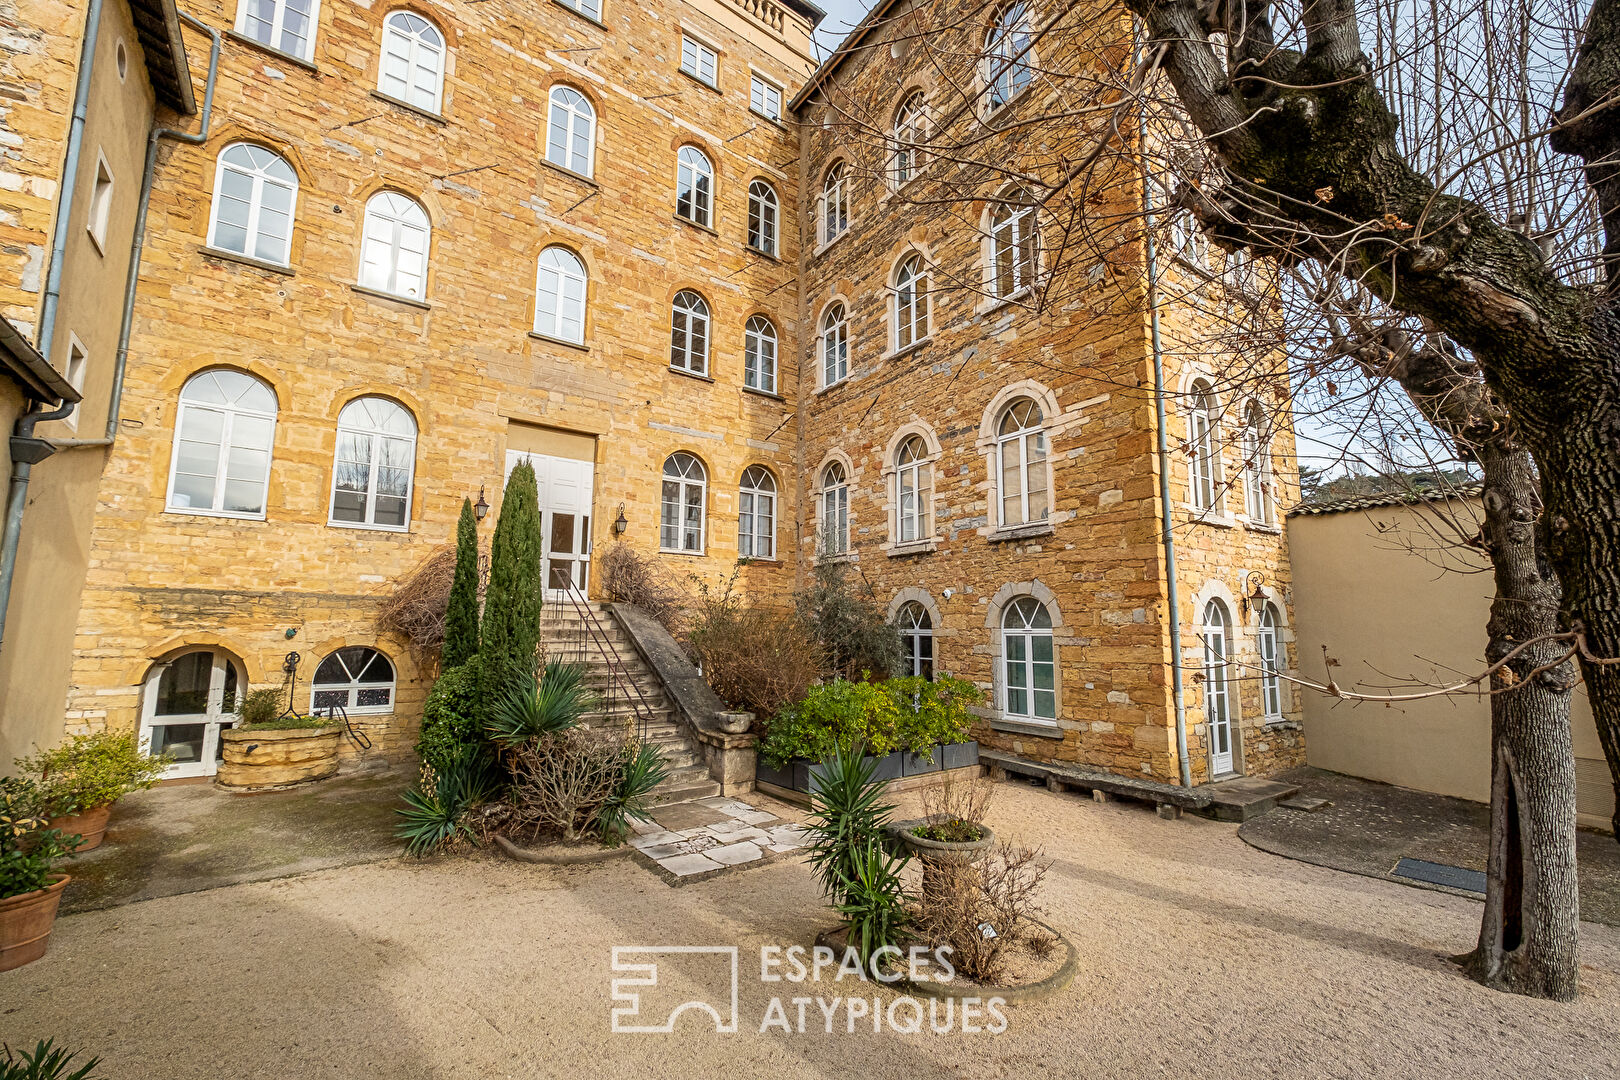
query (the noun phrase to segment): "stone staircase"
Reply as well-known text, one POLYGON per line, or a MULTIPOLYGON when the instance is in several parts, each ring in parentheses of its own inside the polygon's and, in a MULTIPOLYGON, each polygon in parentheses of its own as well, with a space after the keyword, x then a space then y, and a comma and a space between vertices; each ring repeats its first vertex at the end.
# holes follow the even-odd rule
POLYGON ((547 603, 542 617, 541 638, 547 658, 582 663, 587 667, 586 685, 601 698, 602 707, 587 716, 584 723, 592 729, 634 731, 637 726, 637 712, 644 700, 652 715, 645 729, 646 739, 661 750, 669 774, 654 792, 655 803, 665 804, 720 795, 720 785, 712 778, 702 755, 676 722, 675 709, 655 672, 647 665, 605 604, 591 603, 601 634, 592 633, 573 604, 566 600, 547 603), (609 665, 615 658, 642 694, 638 697, 616 684, 609 665))

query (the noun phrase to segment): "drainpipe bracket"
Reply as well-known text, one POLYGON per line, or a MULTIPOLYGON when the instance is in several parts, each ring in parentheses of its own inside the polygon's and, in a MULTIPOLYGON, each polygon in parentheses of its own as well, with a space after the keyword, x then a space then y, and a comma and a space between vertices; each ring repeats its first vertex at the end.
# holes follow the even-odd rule
POLYGON ((34 437, 22 437, 14 435, 10 437, 9 444, 10 455, 13 462, 31 465, 38 464, 54 454, 57 449, 48 440, 34 437))

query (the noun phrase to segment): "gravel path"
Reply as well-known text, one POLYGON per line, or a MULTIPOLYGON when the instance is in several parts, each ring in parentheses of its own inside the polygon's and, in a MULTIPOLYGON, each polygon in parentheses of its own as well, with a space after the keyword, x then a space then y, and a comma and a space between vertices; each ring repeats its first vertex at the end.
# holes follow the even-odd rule
MULTIPOLYGON (((14 1045, 51 1034, 100 1054, 112 1080, 211 1078, 730 1077, 1065 1077, 1620 1077, 1620 931, 1583 924, 1582 998, 1565 1006, 1499 995, 1465 980, 1444 957, 1472 946, 1481 907, 1475 902, 1290 861, 1246 847, 1230 825, 1199 820, 1161 821, 1148 808, 1090 802, 1009 783, 1000 786, 990 820, 1000 836, 1043 844, 1051 861, 1046 918, 1078 945, 1082 969, 1071 989, 1047 1003, 1010 1007, 1004 1034, 874 1034, 866 1017, 847 1034, 847 1008, 830 1035, 812 1003, 804 1033, 759 1032, 773 995, 875 995, 871 985, 760 983, 758 947, 808 942, 828 920, 801 860, 785 861, 673 889, 628 859, 566 869, 477 859, 377 863, 160 899, 61 919, 44 961, 0 976, 0 1036, 14 1045), (717 1035, 709 1018, 687 1012, 670 1035, 610 1033, 611 946, 737 944, 741 953, 740 1031, 717 1035)), ((662 987, 647 992, 643 1016, 668 1006, 656 993, 724 999, 726 978, 710 957, 664 957, 662 987)))

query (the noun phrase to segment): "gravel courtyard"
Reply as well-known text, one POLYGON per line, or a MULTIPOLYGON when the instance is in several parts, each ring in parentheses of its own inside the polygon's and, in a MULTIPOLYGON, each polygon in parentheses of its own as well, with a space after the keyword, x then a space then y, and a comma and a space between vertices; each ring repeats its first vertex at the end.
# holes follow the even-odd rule
MULTIPOLYGON (((1468 900, 1294 862, 1246 847, 1233 826, 1201 820, 1161 821, 1149 810, 1001 783, 990 820, 1002 837, 1041 844, 1052 861, 1045 916, 1078 946, 1081 970, 1072 987, 1048 1003, 1008 1007, 1005 1033, 898 1034, 838 1015, 831 1035, 813 1004, 805 1032, 759 1031, 772 996, 894 996, 850 981, 797 985, 759 981, 759 946, 805 944, 829 921, 801 859, 790 859, 674 889, 629 859, 559 869, 489 858, 376 862, 135 903, 61 918, 44 961, 0 976, 0 1037, 15 1045, 48 1036, 103 1056, 103 1073, 114 1080, 216 1078, 729 1077, 1226 1077, 1620 1077, 1620 930, 1583 923, 1582 998, 1565 1006, 1497 995, 1464 979, 1444 957, 1471 947, 1481 906, 1468 900), (611 1033, 611 950, 614 946, 737 945, 740 951, 739 1031, 718 1035, 709 1017, 684 1013, 672 1034, 611 1033)), ((667 993, 724 994, 722 975, 665 957, 667 993)))

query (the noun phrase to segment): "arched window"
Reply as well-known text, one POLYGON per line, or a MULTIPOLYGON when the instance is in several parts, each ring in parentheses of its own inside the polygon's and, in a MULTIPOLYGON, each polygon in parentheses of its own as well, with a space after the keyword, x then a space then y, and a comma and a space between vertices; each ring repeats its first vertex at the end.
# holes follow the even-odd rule
POLYGON ((1251 523, 1270 526, 1275 524, 1269 432, 1264 411, 1258 401, 1251 401, 1245 411, 1245 422, 1243 443, 1246 513, 1251 523))
POLYGON ((431 226, 427 214, 420 204, 399 192, 385 191, 375 194, 366 204, 361 249, 360 285, 410 299, 420 299, 425 295, 426 269, 430 243, 431 226))
POLYGON ((739 555, 744 558, 775 559, 775 510, 777 486, 772 474, 762 466, 751 466, 743 473, 739 488, 739 555))
POLYGON ((834 303, 827 308, 822 320, 820 339, 822 358, 822 386, 834 385, 847 377, 849 356, 848 327, 844 305, 840 303, 834 303))
POLYGON ((706 228, 711 227, 713 191, 713 171, 709 159, 694 146, 682 146, 678 154, 677 197, 676 214, 681 217, 706 228))
POLYGON ((1031 286, 1035 279, 1038 262, 1038 236, 1035 200, 1025 189, 1015 188, 1003 194, 995 204, 991 216, 991 263, 989 275, 993 294, 998 297, 1009 297, 1031 286))
POLYGON ((550 106, 548 124, 546 159, 550 163, 586 177, 592 176, 593 162, 595 115, 594 110, 588 99, 576 89, 563 85, 553 86, 549 96, 550 106))
POLYGON ((894 304, 895 350, 906 349, 929 335, 929 302, 927 273, 921 254, 913 254, 902 262, 896 271, 894 289, 894 304))
POLYGON ((1020 94, 1031 83, 1033 72, 1032 29, 1028 5, 1022 0, 1016 0, 1000 8, 987 35, 985 57, 986 111, 994 110, 1020 94))
POLYGON ((444 38, 437 28, 417 14, 398 10, 386 17, 378 88, 381 93, 432 113, 440 113, 441 107, 445 52, 444 38))
POLYGON ((278 401, 270 387, 256 378, 232 369, 212 369, 192 376, 181 389, 167 502, 168 510, 262 520, 264 516, 278 401))
POLYGON ((1029 721, 1055 723, 1057 675, 1051 615, 1042 603, 1025 595, 1008 604, 1002 617, 1002 646, 1005 672, 1003 712, 1008 718, 1029 721))
POLYGON ((285 266, 290 260, 290 241, 298 184, 297 176, 286 160, 262 146, 239 142, 225 148, 218 158, 208 240, 208 246, 285 266))
POLYGON ((927 458, 927 445, 920 435, 912 435, 900 445, 896 460, 896 502, 898 522, 898 542, 904 544, 928 540, 932 535, 931 509, 932 505, 931 466, 927 458))
POLYGON ((1280 651, 1277 626, 1278 622, 1276 609, 1271 603, 1266 602, 1261 605, 1257 622, 1256 642, 1261 664, 1261 699, 1263 715, 1268 721, 1281 719, 1283 714, 1281 693, 1280 666, 1280 651))
POLYGON ((252 40, 306 62, 313 60, 313 47, 319 7, 317 0, 253 0, 238 4, 237 31, 252 40))
POLYGON ((779 201, 774 188, 764 180, 754 180, 749 185, 748 242, 750 247, 774 258, 778 253, 778 223, 779 201))
POLYGON ((571 251, 558 245, 543 249, 538 261, 534 333, 576 344, 583 344, 588 277, 583 262, 571 251))
POLYGON ((1212 598, 1205 606, 1202 629, 1205 685, 1204 689, 1205 717, 1208 726, 1212 774, 1218 775, 1231 772, 1233 768, 1231 706, 1229 693, 1230 619, 1224 603, 1212 598))
POLYGON ((845 165, 841 162, 832 166, 825 175, 821 199, 822 243, 826 244, 837 238, 848 228, 849 220, 848 198, 845 165))
POLYGON ((1190 472, 1190 499, 1194 507, 1201 510, 1216 509, 1219 501, 1218 456, 1216 437, 1217 402, 1210 384, 1200 380, 1193 384, 1188 416, 1188 445, 1190 472))
POLYGON ((922 167, 923 157, 920 147, 927 138, 927 115, 925 94, 919 90, 908 96, 896 111, 894 125, 894 151, 892 173, 896 187, 903 185, 916 176, 922 167))
POLYGON ((916 601, 909 601, 900 608, 896 618, 896 625, 902 639, 904 654, 904 668, 902 674, 906 676, 918 676, 932 680, 934 670, 934 636, 930 613, 924 605, 916 601))
POLYGON ((404 407, 386 397, 368 396, 349 402, 339 414, 330 517, 331 524, 402 530, 408 526, 417 429, 414 419, 404 407))
POLYGON ((849 493, 847 475, 841 463, 835 461, 826 465, 821 477, 821 555, 841 555, 849 552, 849 493))
POLYGON ((312 681, 311 712, 318 713, 335 708, 357 713, 384 713, 392 710, 395 690, 395 670, 390 660, 376 649, 360 646, 347 646, 329 654, 317 668, 312 681))
POLYGON ((700 552, 704 551, 706 502, 706 469, 696 457, 683 451, 667 458, 663 470, 660 542, 661 550, 676 552, 700 552))
POLYGON ((745 327, 745 386, 768 393, 776 393, 777 376, 778 337, 773 324, 764 316, 756 315, 749 318, 745 327))
POLYGON ((170 778, 213 775, 220 759, 219 732, 234 726, 238 692, 247 685, 238 660, 223 651, 204 649, 184 653, 153 665, 143 684, 140 735, 141 746, 153 755, 166 755, 172 760, 163 775, 170 778))
POLYGON ((671 368, 693 374, 706 375, 708 371, 710 318, 709 308, 701 296, 691 290, 683 290, 674 297, 672 309, 671 368))
POLYGON ((1047 441, 1043 425, 1044 417, 1038 404, 1031 398, 1018 398, 1004 408, 998 421, 996 447, 1000 524, 1005 527, 1044 521, 1048 518, 1047 441))
POLYGON ((1177 256, 1199 267, 1207 267, 1208 261, 1207 241, 1202 230, 1190 212, 1175 214, 1170 223, 1172 254, 1177 256))

